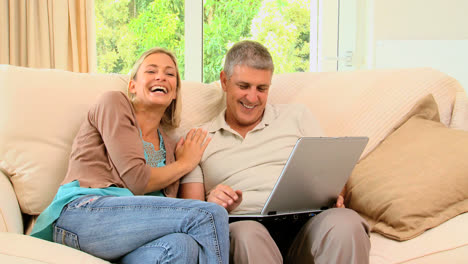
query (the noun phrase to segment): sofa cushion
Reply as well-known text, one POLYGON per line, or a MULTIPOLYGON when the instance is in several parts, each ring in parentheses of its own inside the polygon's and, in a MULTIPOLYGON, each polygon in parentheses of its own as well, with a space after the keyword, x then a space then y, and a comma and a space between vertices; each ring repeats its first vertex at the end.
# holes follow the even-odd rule
POLYGON ((225 94, 222 89, 219 82, 215 82, 208 84, 190 81, 182 81, 181 93, 182 101, 181 123, 179 127, 173 131, 169 131, 168 135, 177 141, 181 136, 185 136, 189 129, 200 126, 202 124, 209 121, 220 113, 225 107, 225 94))
POLYGON ((51 202, 67 170, 69 156, 73 139, 86 115, 88 109, 102 92, 109 90, 126 90, 127 84, 127 79, 123 75, 103 74, 92 74, 74 73, 60 70, 34 69, 4 65, 0 65, 0 169, 10 178, 23 213, 34 215, 41 213, 51 202))
POLYGON ((404 117, 420 99, 429 94, 433 95, 439 107, 440 119, 442 123, 448 126, 450 123, 455 95, 458 89, 462 89, 459 83, 449 75, 430 68, 416 68, 412 69, 389 69, 367 70, 348 72, 302 73, 281 74, 274 79, 269 99, 273 102, 296 102, 306 104, 317 118, 327 136, 369 136, 369 141, 362 155, 363 158, 369 153, 394 130, 395 126, 402 123, 404 117), (293 91, 296 95, 292 98, 286 94, 293 91))
POLYGON ((110 262, 100 259, 91 255, 67 246, 33 237, 18 234, 8 233, 0 233, 0 259, 0 263, 20 263, 37 264, 56 263, 79 264, 110 264, 110 262))
POLYGON ((454 104, 452 118, 450 125, 451 128, 464 130, 468 132, 468 99, 467 95, 463 89, 457 91, 454 104))
POLYGON ((468 213, 464 213, 453 218, 443 223, 436 228, 431 229, 412 239, 402 242, 389 239, 373 231, 370 236, 371 243, 370 258, 370 263, 375 264, 402 263, 408 264, 419 263, 433 263, 468 263, 468 228, 465 227, 468 222, 468 213))
POLYGON ((372 225, 372 230, 390 238, 402 241, 413 238, 455 216, 468 211, 468 163, 466 159, 468 155, 468 132, 448 128, 439 122, 439 116, 436 103, 430 94, 421 100, 408 115, 408 120, 383 141, 375 150, 357 164, 348 183, 348 193, 346 199, 348 206, 361 214, 372 225))
POLYGON ((22 217, 16 196, 12 185, 8 177, 4 173, 0 172, 0 232, 7 232, 20 233, 20 234, 24 232, 23 222, 22 217))

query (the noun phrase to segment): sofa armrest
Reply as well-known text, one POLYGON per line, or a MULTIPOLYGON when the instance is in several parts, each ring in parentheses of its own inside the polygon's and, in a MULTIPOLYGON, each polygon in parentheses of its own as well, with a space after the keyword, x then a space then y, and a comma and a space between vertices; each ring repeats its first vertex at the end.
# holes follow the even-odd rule
POLYGON ((47 241, 26 235, 0 232, 0 263, 17 263, 38 264, 51 263, 84 264, 110 264, 108 262, 88 254, 63 245, 47 241))
POLYGON ((0 232, 10 232, 22 234, 24 233, 22 217, 18 201, 12 185, 8 177, 4 173, 0 171, 0 232))

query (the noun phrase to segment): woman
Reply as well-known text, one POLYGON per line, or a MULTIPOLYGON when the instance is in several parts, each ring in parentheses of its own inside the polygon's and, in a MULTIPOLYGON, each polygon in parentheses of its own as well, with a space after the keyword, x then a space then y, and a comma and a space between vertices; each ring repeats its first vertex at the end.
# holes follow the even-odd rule
POLYGON ((164 128, 178 127, 180 108, 180 76, 174 55, 165 49, 155 48, 144 53, 136 63, 132 71, 128 87, 128 97, 121 92, 113 91, 105 93, 90 110, 74 141, 67 174, 52 203, 39 217, 31 235, 70 246, 109 261, 119 261, 126 263, 228 263, 229 245, 227 215, 225 209, 212 203, 163 197, 176 195, 180 178, 192 170, 199 162, 210 139, 206 138, 207 132, 193 129, 175 145, 164 133, 164 128))

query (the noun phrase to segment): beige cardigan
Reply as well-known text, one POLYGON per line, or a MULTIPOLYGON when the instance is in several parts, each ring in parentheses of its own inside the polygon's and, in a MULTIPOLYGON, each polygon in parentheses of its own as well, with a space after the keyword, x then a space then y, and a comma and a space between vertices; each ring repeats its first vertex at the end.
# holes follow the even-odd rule
MULTIPOLYGON (((105 188, 111 186, 129 189, 133 194, 138 195, 144 194, 144 190, 149 180, 151 173, 151 167, 146 164, 140 130, 132 103, 124 93, 116 91, 110 91, 103 94, 98 101, 89 111, 87 116, 74 140, 70 157, 68 170, 65 178, 61 184, 65 184, 75 180, 79 181, 81 187, 96 188, 105 188)), ((160 130, 163 137, 166 150, 166 165, 175 161, 174 152, 175 143, 160 130)), ((175 197, 177 193, 178 180, 165 191, 166 195, 175 197)))

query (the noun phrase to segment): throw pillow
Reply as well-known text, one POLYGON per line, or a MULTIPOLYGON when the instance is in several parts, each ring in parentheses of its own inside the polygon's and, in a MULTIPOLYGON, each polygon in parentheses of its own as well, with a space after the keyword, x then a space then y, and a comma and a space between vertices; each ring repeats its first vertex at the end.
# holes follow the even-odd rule
POLYGON ((430 95, 420 100, 408 115, 408 119, 390 135, 372 152, 357 164, 347 185, 348 191, 346 198, 347 205, 359 213, 371 224, 372 230, 385 236, 400 241, 411 239, 451 218, 468 211, 468 164, 466 160, 468 156, 468 132, 448 128, 439 122, 439 117, 437 105, 433 97, 430 95))

